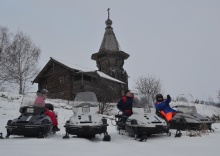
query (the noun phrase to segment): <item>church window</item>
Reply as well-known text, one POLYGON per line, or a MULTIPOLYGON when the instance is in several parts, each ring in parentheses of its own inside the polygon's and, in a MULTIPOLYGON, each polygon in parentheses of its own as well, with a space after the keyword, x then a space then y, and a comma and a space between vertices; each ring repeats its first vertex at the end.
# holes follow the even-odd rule
POLYGON ((59 77, 59 82, 60 84, 64 84, 64 77, 59 77))

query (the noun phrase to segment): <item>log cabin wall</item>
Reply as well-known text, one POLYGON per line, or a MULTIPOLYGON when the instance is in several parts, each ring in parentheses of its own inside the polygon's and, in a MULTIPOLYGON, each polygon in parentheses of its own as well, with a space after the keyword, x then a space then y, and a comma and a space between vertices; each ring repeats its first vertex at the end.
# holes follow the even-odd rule
POLYGON ((52 63, 49 67, 48 65, 47 71, 43 73, 45 74, 40 78, 39 83, 39 88, 44 88, 48 89, 49 92, 48 97, 51 98, 56 98, 70 100, 70 99, 72 95, 72 78, 71 74, 72 72, 66 68, 56 63, 52 63))

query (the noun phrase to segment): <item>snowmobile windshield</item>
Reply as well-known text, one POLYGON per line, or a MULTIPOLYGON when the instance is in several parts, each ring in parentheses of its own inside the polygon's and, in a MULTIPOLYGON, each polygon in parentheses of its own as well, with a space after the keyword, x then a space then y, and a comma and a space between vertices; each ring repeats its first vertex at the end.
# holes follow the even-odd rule
POLYGON ((177 98, 177 101, 185 103, 188 103, 188 99, 185 97, 181 96, 177 98))
POLYGON ((91 92, 80 92, 78 93, 77 93, 74 100, 72 104, 74 108, 75 107, 87 107, 85 106, 92 107, 98 107, 98 101, 95 93, 91 92))
POLYGON ((174 107, 176 107, 178 111, 180 111, 184 113, 196 113, 197 111, 195 105, 194 106, 192 95, 188 94, 190 95, 181 94, 177 99, 177 106, 174 107))
POLYGON ((21 107, 28 106, 33 106, 34 104, 34 102, 36 98, 37 97, 35 92, 31 93, 27 93, 24 95, 23 96, 21 104, 21 107))
POLYGON ((176 107, 178 111, 180 111, 184 113, 197 113, 196 107, 194 106, 178 105, 177 107, 176 107))
POLYGON ((142 95, 138 95, 138 94, 134 96, 133 108, 147 108, 145 107, 150 108, 154 108, 153 104, 153 100, 149 97, 151 96, 142 95))

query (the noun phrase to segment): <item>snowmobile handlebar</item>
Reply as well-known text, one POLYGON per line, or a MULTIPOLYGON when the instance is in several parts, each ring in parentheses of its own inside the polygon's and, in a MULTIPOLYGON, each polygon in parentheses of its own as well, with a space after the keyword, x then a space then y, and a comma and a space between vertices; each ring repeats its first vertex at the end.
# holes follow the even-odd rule
POLYGON ((123 116, 121 114, 117 114, 116 116, 115 114, 115 118, 121 118, 123 116))
POLYGON ((172 108, 177 108, 179 106, 175 105, 177 106, 173 106, 172 108))

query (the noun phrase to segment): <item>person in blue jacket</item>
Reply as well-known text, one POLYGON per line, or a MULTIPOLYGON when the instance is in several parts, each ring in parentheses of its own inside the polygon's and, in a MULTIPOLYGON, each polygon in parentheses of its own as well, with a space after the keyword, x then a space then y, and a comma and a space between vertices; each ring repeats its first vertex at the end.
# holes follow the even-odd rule
POLYGON ((175 114, 177 113, 176 110, 172 109, 169 104, 171 102, 171 98, 170 95, 167 95, 167 99, 165 101, 162 95, 161 94, 157 94, 159 95, 156 95, 156 103, 154 104, 156 109, 165 117, 168 122, 170 122, 175 114))
POLYGON ((125 93, 125 95, 121 98, 117 104, 117 108, 123 113, 123 116, 122 121, 125 123, 128 117, 132 115, 133 114, 132 110, 133 104, 133 95, 130 90, 126 90, 125 93))

